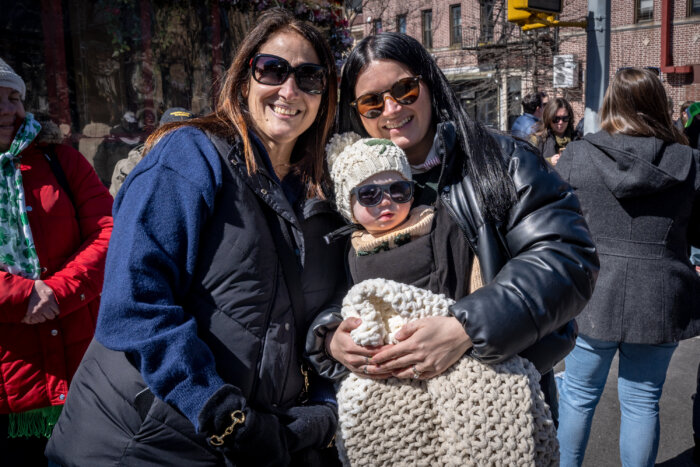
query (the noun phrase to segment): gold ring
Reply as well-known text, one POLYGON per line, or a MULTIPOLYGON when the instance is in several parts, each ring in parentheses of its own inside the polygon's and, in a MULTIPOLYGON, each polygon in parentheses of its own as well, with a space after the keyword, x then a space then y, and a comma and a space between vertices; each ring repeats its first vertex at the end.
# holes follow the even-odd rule
POLYGON ((364 365, 363 368, 363 372, 366 376, 368 374, 367 365, 364 365))
POLYGON ((413 378, 415 379, 419 379, 421 375, 421 372, 417 370, 416 364, 415 363, 412 367, 413 373, 413 378))

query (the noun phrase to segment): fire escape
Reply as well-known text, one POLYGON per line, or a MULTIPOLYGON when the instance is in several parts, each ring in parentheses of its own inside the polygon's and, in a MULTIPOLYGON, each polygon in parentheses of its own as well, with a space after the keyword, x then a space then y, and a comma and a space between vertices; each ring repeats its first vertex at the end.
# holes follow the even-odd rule
POLYGON ((557 28, 547 28, 524 32, 517 26, 507 21, 507 0, 480 0, 479 18, 477 23, 472 23, 463 28, 462 50, 467 50, 474 54, 480 71, 490 71, 491 78, 463 85, 461 93, 465 107, 472 116, 493 125, 495 111, 501 115, 497 118, 501 127, 510 128, 513 119, 522 112, 520 104, 522 84, 521 76, 531 82, 534 89, 548 88, 551 84, 552 58, 557 51, 558 37, 557 28), (506 86, 499 99, 496 93, 502 86, 506 86))

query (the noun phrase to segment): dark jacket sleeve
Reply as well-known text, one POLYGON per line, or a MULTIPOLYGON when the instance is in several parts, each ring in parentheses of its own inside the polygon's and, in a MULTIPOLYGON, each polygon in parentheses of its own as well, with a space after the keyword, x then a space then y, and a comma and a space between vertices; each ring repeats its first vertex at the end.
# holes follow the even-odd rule
POLYGON ((307 359, 316 370, 320 376, 330 379, 338 380, 350 372, 342 364, 336 361, 326 353, 325 340, 327 335, 331 332, 335 331, 343 320, 340 311, 340 306, 329 308, 320 313, 312 323, 307 334, 305 347, 307 359))
MULTIPOLYGON (((349 275, 345 262, 346 253, 343 257, 344 272, 342 276, 342 284, 338 286, 337 291, 332 301, 319 312, 309 326, 306 337, 305 348, 305 357, 321 377, 337 381, 350 372, 343 365, 332 358, 326 351, 326 336, 337 329, 343 320, 341 313, 342 301, 349 287, 349 275)), ((331 233, 330 238, 338 232, 346 231, 346 225, 331 233)), ((326 241, 332 242, 342 242, 341 238, 345 238, 343 233, 338 239, 326 241)))
POLYGON ((697 150, 693 152, 695 163, 695 178, 695 193, 692 210, 691 217, 689 224, 689 243, 696 248, 700 248, 700 151, 697 150))
MULTIPOLYGON (((599 266, 596 250, 578 202, 570 187, 543 160, 524 145, 501 139, 500 143, 508 160, 508 170, 515 184, 518 199, 510 210, 507 221, 500 227, 488 224, 480 226, 479 230, 496 232, 507 246, 510 257, 487 285, 457 302, 452 308, 454 314, 461 322, 473 342, 472 355, 482 361, 499 362, 525 350, 545 337, 549 338, 558 332, 582 310, 592 294, 599 266)), ((483 252, 477 250, 480 260, 483 252)))

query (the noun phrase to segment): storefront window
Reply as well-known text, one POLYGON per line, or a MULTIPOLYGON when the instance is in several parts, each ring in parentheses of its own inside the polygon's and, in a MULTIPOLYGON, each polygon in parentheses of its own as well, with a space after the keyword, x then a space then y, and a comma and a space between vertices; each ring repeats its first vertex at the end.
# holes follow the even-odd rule
MULTIPOLYGON (((163 0, 25 0, 0 2, 3 12, 0 18, 0 55, 27 83, 26 107, 29 111, 46 114, 62 126, 68 140, 92 162, 100 146, 109 141, 127 146, 138 144, 153 130, 165 110, 172 107, 181 107, 201 115, 212 111, 226 70, 243 36, 254 26, 257 14, 272 6, 268 0, 215 0, 170 2, 163 0)), ((326 32, 339 62, 352 44, 346 21, 342 17, 342 3, 338 0, 327 2, 296 0, 286 2, 298 16, 309 20, 326 32)))

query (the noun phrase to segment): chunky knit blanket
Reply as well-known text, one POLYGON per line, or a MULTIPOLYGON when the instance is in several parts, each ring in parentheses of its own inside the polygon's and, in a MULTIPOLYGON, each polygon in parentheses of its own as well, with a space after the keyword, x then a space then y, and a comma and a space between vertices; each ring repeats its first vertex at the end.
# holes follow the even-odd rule
MULTIPOLYGON (((345 466, 418 465, 423 466, 482 466, 486 465, 543 466, 558 465, 558 444, 551 414, 539 386, 540 375, 530 362, 518 356, 496 365, 487 365, 465 355, 443 374, 428 380, 401 380, 394 378, 382 381, 361 378, 354 374, 349 375, 340 383, 337 395, 339 407, 339 425, 336 441, 345 466)), ((394 334, 407 322, 425 316, 447 316, 453 300, 415 287, 382 279, 370 279, 355 285, 343 300, 342 317, 360 317, 364 322, 350 334, 359 345, 372 345, 394 342, 394 334)))

